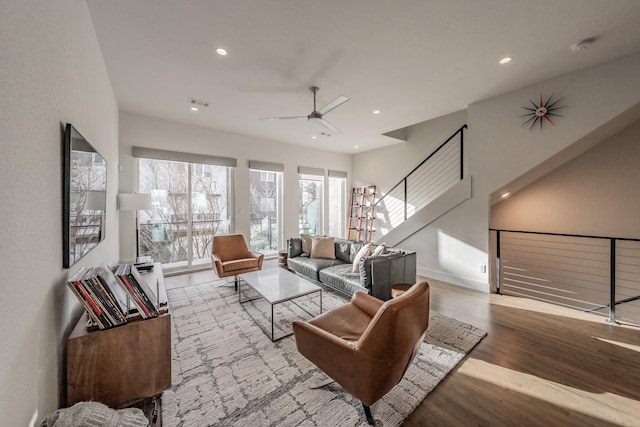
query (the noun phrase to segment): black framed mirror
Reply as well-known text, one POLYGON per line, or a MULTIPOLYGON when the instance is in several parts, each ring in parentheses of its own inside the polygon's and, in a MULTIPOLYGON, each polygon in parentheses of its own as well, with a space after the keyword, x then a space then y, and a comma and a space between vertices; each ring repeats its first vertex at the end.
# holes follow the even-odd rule
POLYGON ((81 134, 76 130, 72 124, 67 123, 65 128, 64 139, 63 192, 63 268, 69 268, 99 244, 105 237, 106 201, 107 169, 107 162, 81 134))

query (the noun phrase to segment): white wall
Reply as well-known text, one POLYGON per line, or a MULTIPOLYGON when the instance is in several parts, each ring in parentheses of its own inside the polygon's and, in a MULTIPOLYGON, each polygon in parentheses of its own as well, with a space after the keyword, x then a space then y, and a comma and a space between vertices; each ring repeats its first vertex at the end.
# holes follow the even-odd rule
POLYGON ((640 192, 637 187, 640 180, 640 122, 636 122, 616 135, 602 142, 566 164, 493 206, 491 212, 491 227, 498 229, 593 235, 607 237, 617 237, 640 238, 640 224, 638 220, 640 209, 640 192))
POLYGON ((381 148, 353 155, 353 172, 354 186, 377 185, 378 198, 382 196, 417 166, 423 160, 457 130, 467 122, 466 109, 432 120, 414 125, 407 129, 407 141, 381 148))
MULTIPOLYGON (((248 237, 250 228, 249 170, 248 160, 257 160, 284 164, 283 183, 283 234, 281 242, 285 242, 288 237, 298 236, 298 165, 325 169, 325 174, 328 169, 344 171, 348 172, 347 185, 350 186, 351 168, 351 156, 347 155, 235 134, 222 131, 187 125, 130 113, 122 112, 120 116, 120 162, 124 168, 120 175, 120 192, 131 192, 137 190, 137 161, 131 155, 131 146, 137 146, 183 152, 237 158, 237 167, 235 173, 235 231, 248 237)), ((133 213, 125 218, 126 212, 121 212, 120 248, 122 257, 130 256, 135 246, 133 213)))
POLYGON ((2 239, 0 254, 3 274, 0 287, 0 425, 26 426, 33 421, 37 426, 47 414, 57 409, 65 330, 80 313, 80 305, 65 284, 67 277, 83 266, 109 262, 117 256, 118 224, 115 209, 117 184, 118 132, 118 110, 85 1, 65 0, 46 2, 35 0, 19 0, 0 3, 0 128, 1 153, 0 158, 0 235, 2 239), (62 268, 62 133, 65 122, 73 123, 78 129, 106 159, 108 164, 106 239, 69 271, 62 268))
MULTIPOLYGON (((469 128, 465 136, 465 156, 472 181, 472 197, 401 244, 418 252, 418 273, 463 286, 489 291, 488 275, 479 271, 479 266, 488 264, 489 195, 500 188, 638 103, 640 99, 640 85, 637 77, 640 73, 640 53, 585 70, 538 84, 470 105, 467 110, 467 121, 469 128), (522 126, 524 120, 520 116, 529 99, 537 99, 542 93, 545 98, 551 94, 564 97, 564 102, 568 107, 561 112, 565 117, 556 119, 556 126, 545 126, 542 131, 522 126)), ((363 164, 370 155, 382 162, 382 154, 387 159, 391 159, 390 152, 356 154, 354 161, 354 182, 370 181, 373 175, 363 164)), ((419 160, 412 158, 409 151, 393 145, 393 160, 389 161, 390 170, 401 178, 404 172, 404 164, 417 164, 419 160)), ((427 133, 430 129, 441 126, 443 118, 416 125, 427 133)), ((408 144, 431 145, 427 140, 417 138, 411 128, 408 144)), ((452 124, 449 134, 458 128, 452 124)))

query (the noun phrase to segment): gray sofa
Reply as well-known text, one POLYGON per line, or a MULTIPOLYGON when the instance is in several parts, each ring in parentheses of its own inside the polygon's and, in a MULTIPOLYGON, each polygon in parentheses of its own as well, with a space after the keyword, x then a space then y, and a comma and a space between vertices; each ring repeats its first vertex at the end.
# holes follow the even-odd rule
POLYGON ((290 238, 288 242, 288 254, 287 265, 289 269, 314 281, 322 284, 349 297, 357 291, 363 291, 383 300, 391 299, 391 285, 398 283, 416 283, 416 252, 391 247, 386 249, 386 254, 365 257, 360 260, 358 272, 352 272, 352 267, 356 255, 364 243, 337 238, 334 239, 335 253, 336 259, 320 258, 314 258, 302 253, 302 238, 290 238))

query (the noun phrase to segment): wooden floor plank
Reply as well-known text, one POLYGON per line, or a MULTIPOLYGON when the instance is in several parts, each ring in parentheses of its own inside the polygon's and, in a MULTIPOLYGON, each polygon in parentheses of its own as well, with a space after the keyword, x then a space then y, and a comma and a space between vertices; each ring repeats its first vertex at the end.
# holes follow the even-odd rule
POLYGON ((489 334, 468 356, 463 363, 432 392, 405 422, 405 426, 640 426, 640 328, 608 325, 602 317, 526 299, 481 293, 425 278, 431 285, 431 309, 486 329, 489 334))

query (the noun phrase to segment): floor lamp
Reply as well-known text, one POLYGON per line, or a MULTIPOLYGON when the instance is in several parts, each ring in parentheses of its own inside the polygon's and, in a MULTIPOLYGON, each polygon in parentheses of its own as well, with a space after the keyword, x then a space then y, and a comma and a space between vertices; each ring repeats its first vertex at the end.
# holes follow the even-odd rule
POLYGON ((135 193, 122 193, 118 195, 118 209, 121 211, 135 211, 136 229, 136 258, 139 258, 139 222, 138 211, 143 210, 148 210, 152 209, 152 205, 151 194, 135 193))

